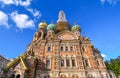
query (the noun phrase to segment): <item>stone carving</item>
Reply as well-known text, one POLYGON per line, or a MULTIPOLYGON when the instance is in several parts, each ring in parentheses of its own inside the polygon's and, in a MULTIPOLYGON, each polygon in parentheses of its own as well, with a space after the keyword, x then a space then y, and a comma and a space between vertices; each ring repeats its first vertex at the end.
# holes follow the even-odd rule
POLYGON ((75 38, 73 36, 68 34, 65 34, 57 37, 60 39, 63 40, 73 40, 75 38))
POLYGON ((35 33, 34 36, 33 41, 35 41, 39 39, 39 38, 42 39, 43 39, 44 35, 44 32, 40 30, 37 30, 39 31, 35 33))

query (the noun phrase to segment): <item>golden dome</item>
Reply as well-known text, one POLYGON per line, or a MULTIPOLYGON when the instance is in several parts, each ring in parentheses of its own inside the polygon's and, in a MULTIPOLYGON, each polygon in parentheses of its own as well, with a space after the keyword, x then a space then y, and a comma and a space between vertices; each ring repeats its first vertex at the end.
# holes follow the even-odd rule
POLYGON ((68 23, 69 22, 59 21, 56 26, 56 31, 58 32, 66 30, 70 30, 71 28, 70 24, 68 23))
POLYGON ((41 26, 43 26, 47 27, 47 26, 46 22, 42 22, 38 25, 41 26))

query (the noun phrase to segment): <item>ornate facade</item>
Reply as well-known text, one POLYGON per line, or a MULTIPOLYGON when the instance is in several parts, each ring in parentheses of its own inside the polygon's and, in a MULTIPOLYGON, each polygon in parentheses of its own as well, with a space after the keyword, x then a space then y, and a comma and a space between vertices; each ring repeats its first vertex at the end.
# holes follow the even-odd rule
POLYGON ((67 21, 66 17, 63 11, 60 11, 58 17, 57 23, 55 24, 52 23, 52 24, 47 25, 46 22, 41 22, 39 25, 38 30, 34 35, 33 41, 29 44, 25 53, 21 55, 13 61, 9 63, 8 64, 5 70, 3 77, 20 78, 116 78, 114 74, 110 71, 107 70, 105 64, 101 55, 98 49, 94 48, 93 44, 91 42, 88 37, 83 37, 81 34, 81 30, 80 26, 75 24, 71 29, 71 26, 67 21))
POLYGON ((3 73, 3 69, 4 69, 8 62, 10 62, 10 60, 6 58, 1 55, 0 56, 0 78, 1 78, 1 77, 3 73))

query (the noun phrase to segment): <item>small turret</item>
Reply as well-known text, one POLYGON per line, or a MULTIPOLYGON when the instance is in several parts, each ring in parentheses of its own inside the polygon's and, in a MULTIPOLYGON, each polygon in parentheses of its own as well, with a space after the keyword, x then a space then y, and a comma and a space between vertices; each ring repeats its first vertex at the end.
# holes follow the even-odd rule
POLYGON ((80 36, 81 29, 80 26, 75 24, 72 28, 71 31, 72 29, 72 33, 73 32, 78 36, 80 36))

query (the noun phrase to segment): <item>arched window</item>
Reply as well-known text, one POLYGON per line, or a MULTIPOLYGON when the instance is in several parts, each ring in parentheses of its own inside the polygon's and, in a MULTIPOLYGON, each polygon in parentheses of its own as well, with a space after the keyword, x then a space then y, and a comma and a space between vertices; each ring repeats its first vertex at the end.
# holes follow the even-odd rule
POLYGON ((11 74, 10 78, 15 78, 15 75, 13 74, 11 74))
POLYGON ((63 74, 63 76, 62 74, 60 78, 66 78, 66 75, 63 74))
POLYGON ((99 61, 97 59, 98 66, 100 66, 99 61))
POLYGON ((89 78, 93 78, 93 75, 89 74, 88 77, 89 78))
POLYGON ((85 59, 85 66, 89 66, 89 63, 87 59, 85 59))
POLYGON ((64 66, 64 60, 61 60, 61 66, 64 66))
POLYGON ((50 66, 50 60, 46 60, 46 68, 49 68, 50 66))
POLYGON ((70 67, 68 66, 70 66, 70 62, 67 58, 66 62, 66 66, 70 67))
POLYGON ((83 47, 82 46, 82 51, 85 52, 85 48, 83 47))
POLYGON ((73 51, 73 47, 71 45, 70 50, 71 51, 73 51))
POLYGON ((71 77, 74 78, 78 78, 78 76, 79 75, 75 74, 71 77))
POLYGON ((20 74, 19 73, 16 77, 16 78, 20 78, 20 74))
POLYGON ((72 66, 75 66, 75 61, 76 60, 72 59, 72 66))
POLYGON ((63 51, 63 47, 61 47, 61 51, 63 51))
POLYGON ((68 51, 68 46, 66 46, 65 50, 68 51))
POLYGON ((51 51, 51 47, 48 47, 48 52, 51 51))

